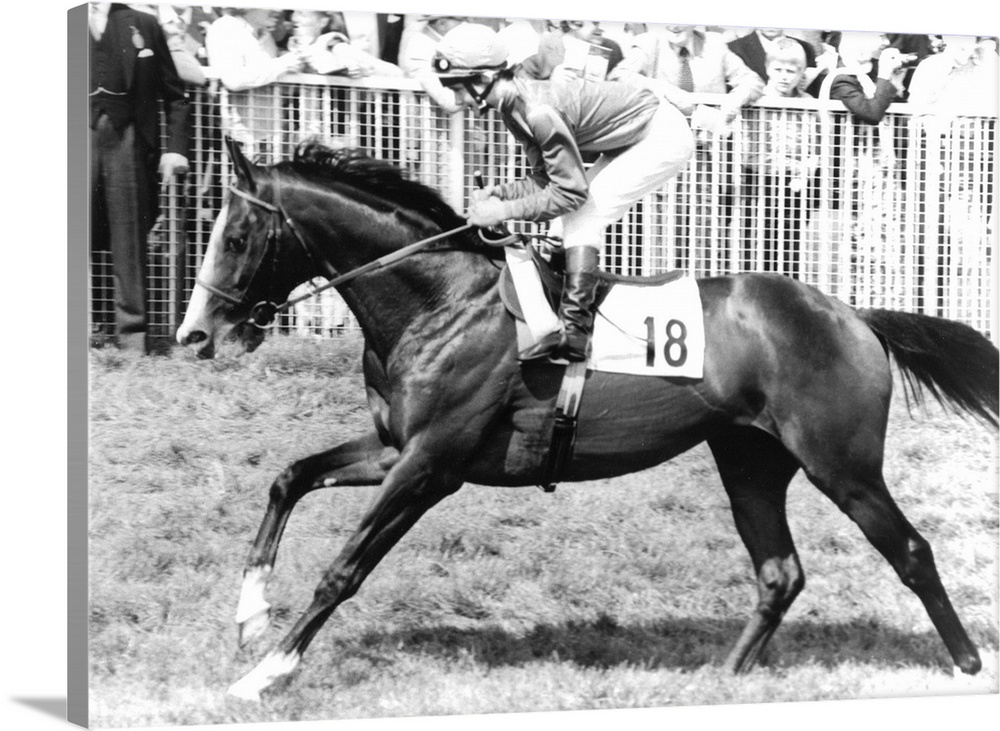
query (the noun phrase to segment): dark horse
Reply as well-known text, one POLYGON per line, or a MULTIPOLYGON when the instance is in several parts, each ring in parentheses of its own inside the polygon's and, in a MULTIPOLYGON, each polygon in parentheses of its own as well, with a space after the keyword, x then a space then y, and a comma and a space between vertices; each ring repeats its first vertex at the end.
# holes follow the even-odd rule
MULTIPOLYGON (((317 587, 312 603, 284 639, 229 691, 253 700, 276 679, 291 672, 322 625, 423 513, 467 482, 498 486, 539 485, 553 427, 553 408, 564 369, 554 365, 523 365, 518 361, 514 322, 501 303, 497 257, 467 228, 414 255, 372 268, 372 261, 426 238, 465 224, 434 191, 406 179, 393 167, 348 150, 334 151, 311 142, 296 149, 294 159, 265 168, 252 165, 234 144, 229 145, 237 178, 217 223, 178 340, 208 358, 227 336, 252 350, 263 338, 247 318, 258 301, 283 302, 295 285, 319 275, 331 277, 365 267, 366 272, 337 286, 364 332, 363 370, 374 427, 368 435, 293 463, 274 480, 265 516, 247 561, 237 618, 242 644, 264 632, 270 619, 264 591, 290 511, 300 498, 319 487, 381 484, 382 492, 317 587)), ((893 356, 917 400, 923 391, 997 426, 999 352, 987 339, 966 325, 921 315, 852 308, 797 281, 774 274, 744 274, 698 280, 707 332, 704 375, 700 381, 588 372, 574 452, 563 479, 573 481, 619 476, 657 465, 707 440, 758 578, 759 603, 724 664, 735 673, 752 667, 805 581, 785 515, 786 487, 799 469, 852 520, 920 599, 958 668, 972 675, 982 664, 943 587, 928 543, 906 519, 888 492, 881 469, 892 385, 889 354, 893 356)))

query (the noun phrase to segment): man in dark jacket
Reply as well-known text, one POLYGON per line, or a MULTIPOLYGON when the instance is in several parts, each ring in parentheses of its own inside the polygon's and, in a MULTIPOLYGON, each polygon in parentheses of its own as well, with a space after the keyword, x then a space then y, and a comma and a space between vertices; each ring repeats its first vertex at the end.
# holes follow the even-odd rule
POLYGON ((114 282, 115 328, 119 348, 146 352, 147 310, 147 238, 158 213, 158 173, 165 179, 186 172, 189 140, 189 106, 162 29, 154 16, 116 3, 93 3, 90 15, 90 112, 91 246, 110 249, 114 282), (166 115, 166 150, 160 155, 160 100, 166 115))
POLYGON ((830 98, 841 101, 848 110, 861 121, 876 125, 882 120, 889 105, 896 101, 900 101, 903 90, 904 67, 905 57, 897 48, 891 47, 885 34, 858 32, 843 34, 838 48, 845 71, 858 72, 839 75, 833 80, 830 89, 830 98))

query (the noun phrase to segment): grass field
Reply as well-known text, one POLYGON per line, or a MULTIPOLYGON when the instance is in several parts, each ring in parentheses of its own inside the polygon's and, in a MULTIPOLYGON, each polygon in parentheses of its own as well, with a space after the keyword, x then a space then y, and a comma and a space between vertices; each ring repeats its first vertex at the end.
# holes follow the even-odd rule
POLYGON ((997 693, 998 435, 931 404, 910 416, 901 396, 892 410, 886 458, 886 481, 907 516, 930 541, 950 596, 985 661, 985 670, 973 679, 952 678, 949 657, 920 604, 846 518, 800 475, 789 490, 789 518, 806 573, 806 587, 775 637, 766 666, 734 679, 717 669, 757 600, 749 559, 734 529, 726 498, 707 448, 699 447, 664 466, 617 480, 560 485, 553 494, 468 485, 429 513, 382 562, 356 597, 338 609, 310 648, 300 669, 256 706, 226 697, 226 688, 252 667, 308 604, 316 583, 376 493, 376 488, 327 489, 308 496, 292 515, 268 593, 275 619, 264 645, 239 650, 233 621, 244 558, 262 516, 271 479, 289 462, 363 433, 371 424, 363 398, 358 337, 326 341, 276 337, 247 357, 201 362, 178 350, 165 357, 138 358, 110 350, 92 350, 90 406, 90 648, 92 725, 103 727, 639 707, 963 693, 997 693))

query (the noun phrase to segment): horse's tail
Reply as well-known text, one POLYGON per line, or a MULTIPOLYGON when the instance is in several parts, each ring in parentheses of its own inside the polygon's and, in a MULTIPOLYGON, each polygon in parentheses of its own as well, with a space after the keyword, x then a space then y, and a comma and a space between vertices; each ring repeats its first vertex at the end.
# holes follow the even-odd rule
POLYGON ((942 405, 951 404, 996 427, 998 423, 998 403, 1000 352, 985 336, 969 326, 950 320, 918 314, 876 309, 858 310, 859 317, 875 332, 902 372, 909 394, 917 404, 922 402, 922 388, 926 388, 942 405))

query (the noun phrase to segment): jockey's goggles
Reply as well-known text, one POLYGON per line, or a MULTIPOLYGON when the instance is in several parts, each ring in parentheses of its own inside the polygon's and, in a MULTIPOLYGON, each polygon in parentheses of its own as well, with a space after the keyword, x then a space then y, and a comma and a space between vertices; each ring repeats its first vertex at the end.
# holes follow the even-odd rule
POLYGON ((485 100, 495 84, 501 71, 506 68, 506 64, 494 67, 467 68, 455 66, 443 56, 439 54, 433 58, 432 67, 443 85, 448 87, 462 85, 476 102, 480 112, 485 111, 486 105, 485 100), (476 88, 477 84, 482 85, 481 89, 476 88))

